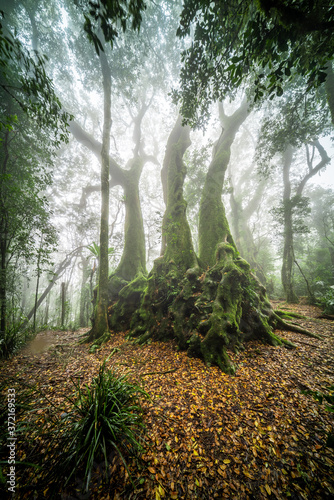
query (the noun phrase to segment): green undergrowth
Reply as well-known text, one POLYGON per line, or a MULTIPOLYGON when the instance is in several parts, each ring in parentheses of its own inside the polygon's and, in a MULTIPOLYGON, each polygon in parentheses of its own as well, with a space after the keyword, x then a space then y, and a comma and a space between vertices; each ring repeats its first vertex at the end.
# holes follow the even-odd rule
POLYGON ((48 406, 52 408, 46 425, 35 423, 26 436, 29 443, 33 439, 42 445, 33 447, 29 461, 43 466, 34 471, 30 469, 24 493, 29 494, 44 487, 44 494, 51 498, 57 498, 63 488, 71 488, 74 483, 79 484, 82 492, 89 492, 93 472, 98 464, 103 471, 102 476, 104 480, 110 479, 110 465, 120 462, 127 469, 131 480, 128 464, 134 460, 139 468, 141 461, 140 456, 143 451, 145 431, 142 416, 142 409, 139 399, 148 396, 140 386, 130 383, 127 375, 121 375, 115 371, 108 370, 104 361, 97 376, 93 378, 91 384, 81 387, 79 382, 74 382, 74 395, 66 398, 67 406, 62 409, 48 400, 48 406))

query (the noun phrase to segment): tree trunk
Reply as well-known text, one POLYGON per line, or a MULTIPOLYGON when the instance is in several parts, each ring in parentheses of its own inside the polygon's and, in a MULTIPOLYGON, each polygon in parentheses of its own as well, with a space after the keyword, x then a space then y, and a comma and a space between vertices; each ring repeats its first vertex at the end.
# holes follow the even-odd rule
POLYGON ((65 319, 65 307, 66 303, 65 298, 65 290, 66 284, 67 283, 63 282, 61 284, 61 325, 62 329, 64 327, 65 319))
POLYGON ((100 234, 100 256, 98 285, 97 302, 95 306, 93 324, 87 340, 91 341, 104 338, 104 334, 108 334, 109 329, 108 324, 108 291, 109 267, 108 263, 109 233, 109 158, 111 125, 111 73, 105 53, 101 51, 99 55, 103 79, 104 103, 104 116, 101 157, 101 211, 100 234))
POLYGON ((230 159, 231 147, 238 129, 248 116, 248 105, 245 99, 240 107, 232 116, 225 116, 221 105, 221 119, 223 127, 220 137, 215 146, 212 160, 210 164, 203 190, 201 199, 199 217, 199 253, 200 261, 206 266, 213 266, 216 260, 216 248, 219 243, 226 242, 230 244, 235 248, 235 246, 225 214, 225 210, 222 200, 222 193, 226 170, 230 159))
POLYGON ((146 262, 145 239, 139 193, 139 182, 144 164, 143 160, 139 156, 129 161, 131 166, 125 176, 124 189, 125 205, 126 209, 124 231, 124 246, 121 260, 115 272, 115 274, 126 281, 131 282, 139 273, 146 274, 146 262))
POLYGON ((292 218, 291 184, 290 181, 290 171, 293 155, 293 150, 290 145, 285 152, 283 158, 283 181, 284 191, 283 196, 284 218, 284 236, 283 259, 281 274, 282 283, 286 298, 288 303, 298 303, 298 298, 294 290, 293 281, 293 266, 295 258, 294 255, 294 248, 292 218))
POLYGON ((263 285, 266 286, 266 277, 262 268, 257 259, 258 248, 256 246, 253 235, 249 226, 249 219, 259 205, 265 184, 264 181, 261 181, 252 199, 247 207, 243 208, 240 198, 235 196, 235 189, 232 187, 230 196, 231 216, 233 235, 235 243, 242 257, 248 262, 258 278, 263 285))
POLYGON ((85 327, 88 325, 88 321, 86 319, 86 305, 89 301, 89 291, 87 287, 87 281, 89 277, 90 273, 88 266, 88 259, 81 255, 82 276, 81 285, 80 295, 79 312, 79 327, 85 327))

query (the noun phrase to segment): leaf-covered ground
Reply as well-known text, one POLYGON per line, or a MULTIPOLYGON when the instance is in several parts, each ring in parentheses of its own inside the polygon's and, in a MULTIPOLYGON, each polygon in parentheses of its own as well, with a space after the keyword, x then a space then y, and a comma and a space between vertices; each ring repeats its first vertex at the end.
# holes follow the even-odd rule
MULTIPOLYGON (((238 366, 236 377, 227 375, 215 367, 207 368, 200 360, 189 358, 172 343, 153 343, 143 346, 135 345, 125 339, 125 333, 117 334, 95 354, 88 354, 88 347, 75 344, 81 332, 42 332, 28 349, 2 365, 1 378, 14 377, 17 393, 24 384, 37 385, 49 400, 59 407, 59 417, 64 408, 64 396, 73 393, 72 378, 88 384, 97 373, 103 360, 109 356, 107 367, 131 373, 131 380, 141 383, 152 399, 143 401, 144 417, 147 428, 146 451, 143 456, 145 467, 138 471, 133 463, 131 468, 136 487, 134 491, 123 465, 114 460, 110 465, 110 479, 108 484, 103 484, 98 463, 94 474, 90 492, 86 495, 80 494, 80 481, 62 495, 63 499, 81 498, 104 499, 254 499, 317 499, 334 498, 334 463, 333 450, 325 447, 326 433, 333 430, 333 413, 328 412, 310 397, 300 394, 303 389, 321 390, 334 383, 334 341, 333 322, 316 318, 320 310, 309 306, 298 306, 294 311, 309 316, 308 320, 295 319, 295 322, 322 336, 321 340, 293 333, 276 332, 298 345, 296 350, 268 346, 258 342, 249 342, 242 353, 229 355, 238 366)), ((51 410, 45 410, 45 400, 41 399, 29 415, 42 427, 46 425, 51 410)), ((24 461, 27 452, 25 444, 19 439, 17 444, 18 456, 24 461)), ((25 482, 25 474, 17 478, 17 486, 25 482)), ((46 490, 38 492, 38 498, 49 497, 46 490)), ((48 442, 44 452, 48 454, 48 442)))

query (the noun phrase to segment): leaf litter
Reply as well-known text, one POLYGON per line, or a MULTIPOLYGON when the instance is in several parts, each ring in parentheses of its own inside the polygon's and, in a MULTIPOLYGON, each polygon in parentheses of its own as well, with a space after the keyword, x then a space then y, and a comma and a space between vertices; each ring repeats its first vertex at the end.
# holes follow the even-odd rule
MULTIPOLYGON (((109 342, 93 354, 89 354, 87 345, 77 345, 78 336, 84 332, 44 332, 38 335, 48 338, 48 349, 42 352, 33 352, 27 348, 11 360, 3 363, 1 378, 14 380, 16 392, 28 384, 37 387, 43 395, 23 418, 33 418, 36 426, 47 426, 55 407, 59 409, 58 419, 67 408, 66 397, 73 394, 73 379, 88 385, 96 375, 102 362, 107 359, 107 368, 129 373, 132 381, 141 384, 151 399, 142 401, 146 428, 146 445, 142 457, 144 465, 138 468, 135 460, 129 463, 132 484, 124 465, 114 460, 109 464, 110 473, 108 482, 102 482, 101 466, 97 463, 89 493, 85 496, 80 493, 80 478, 60 496, 64 499, 81 498, 104 499, 235 499, 321 499, 334 497, 334 464, 333 451, 325 446, 327 432, 333 432, 333 415, 311 398, 300 393, 304 389, 320 390, 334 384, 334 334, 331 320, 318 319, 319 309, 309 306, 289 306, 281 303, 279 308, 300 313, 308 318, 293 320, 298 324, 321 336, 321 340, 312 338, 311 342, 300 334, 276 331, 298 346, 294 350, 266 345, 260 342, 246 342, 244 351, 228 354, 238 367, 236 377, 225 374, 216 367, 206 367, 201 360, 187 357, 185 352, 178 351, 175 343, 152 342, 141 347, 126 339, 126 332, 114 334, 109 342)), ((29 446, 19 438, 17 447, 18 459, 24 461, 29 454, 29 446)), ((18 488, 27 481, 24 472, 17 477, 18 488)), ((47 456, 51 444, 47 441, 41 443, 47 456)), ((29 498, 23 487, 20 498, 29 498)), ((39 493, 41 497, 47 495, 47 490, 39 493)), ((38 472, 34 471, 35 478, 38 485, 38 472)))

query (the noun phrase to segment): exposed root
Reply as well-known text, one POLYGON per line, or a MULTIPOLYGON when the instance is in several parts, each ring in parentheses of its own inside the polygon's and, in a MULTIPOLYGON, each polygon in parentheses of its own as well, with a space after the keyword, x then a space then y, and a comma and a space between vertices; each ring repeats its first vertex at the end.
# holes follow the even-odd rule
POLYGON ((314 338, 320 339, 322 338, 318 335, 313 333, 308 330, 296 325, 294 325, 290 323, 285 321, 274 311, 273 316, 275 318, 276 322, 276 327, 279 327, 284 330, 298 333, 314 338))
POLYGON ((279 310, 275 310, 275 312, 280 318, 287 319, 297 318, 298 319, 309 319, 305 316, 297 313, 292 312, 288 311, 290 312, 283 311, 278 309, 279 310))

